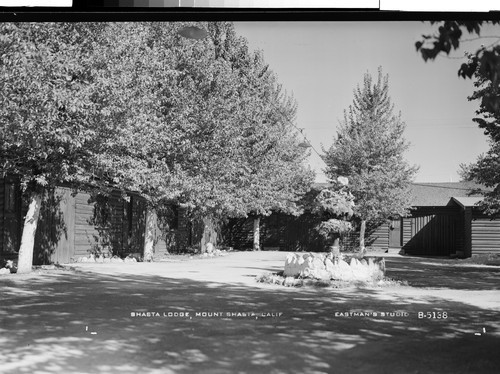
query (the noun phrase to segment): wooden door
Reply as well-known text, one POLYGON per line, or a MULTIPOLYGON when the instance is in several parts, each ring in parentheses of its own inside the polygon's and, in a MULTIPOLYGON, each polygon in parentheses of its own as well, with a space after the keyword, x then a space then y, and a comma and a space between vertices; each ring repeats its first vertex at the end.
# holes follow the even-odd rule
POLYGON ((389 228, 389 247, 392 248, 400 248, 402 244, 401 243, 401 219, 395 219, 397 220, 392 220, 390 225, 389 228))

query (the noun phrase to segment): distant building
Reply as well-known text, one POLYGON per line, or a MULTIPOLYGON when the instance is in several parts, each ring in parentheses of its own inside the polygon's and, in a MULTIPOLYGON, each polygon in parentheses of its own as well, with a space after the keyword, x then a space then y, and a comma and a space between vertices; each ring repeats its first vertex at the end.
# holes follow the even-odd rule
MULTIPOLYGON (((402 252, 415 255, 440 256, 455 255, 469 257, 476 254, 493 253, 500 253, 500 218, 485 216, 476 205, 483 197, 479 195, 470 195, 471 191, 479 186, 470 182, 451 182, 449 183, 416 183, 412 185, 413 202, 410 214, 405 217, 396 217, 368 227, 365 242, 369 250, 402 252)), ((317 234, 314 227, 320 222, 320 218, 308 212, 298 217, 276 212, 261 219, 261 245, 263 250, 308 251, 325 251, 328 247, 317 234)), ((224 244, 238 248, 252 249, 252 217, 245 219, 232 219, 222 229, 224 244)), ((359 232, 354 231, 343 238, 343 248, 355 250, 359 245, 359 232)), ((329 186, 325 183, 318 183, 314 185, 313 193, 329 186)))
POLYGON ((471 182, 452 182, 448 183, 416 183, 412 185, 413 202, 410 214, 406 217, 397 217, 372 228, 368 234, 367 242, 371 248, 389 249, 415 255, 442 256, 456 255, 468 257, 476 254, 493 253, 500 253, 500 217, 491 217, 483 214, 476 204, 482 200, 482 195, 470 193, 479 186, 471 182))

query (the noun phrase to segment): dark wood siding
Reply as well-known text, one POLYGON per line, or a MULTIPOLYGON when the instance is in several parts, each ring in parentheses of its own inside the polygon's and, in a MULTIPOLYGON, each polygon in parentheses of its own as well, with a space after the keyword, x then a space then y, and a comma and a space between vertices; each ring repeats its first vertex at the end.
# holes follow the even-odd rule
POLYGON ((108 204, 107 209, 109 210, 109 214, 108 218, 109 222, 105 225, 105 229, 108 231, 109 239, 109 244, 112 249, 114 253, 118 253, 123 250, 124 246, 123 239, 123 231, 124 209, 124 200, 121 196, 120 192, 114 192, 108 199, 108 204))
POLYGON ((486 217, 474 212, 471 224, 471 255, 491 253, 500 253, 500 220, 486 217))
MULTIPOLYGON (((320 223, 320 218, 314 215, 307 213, 297 217, 290 215, 279 213, 273 213, 269 216, 261 217, 260 222, 260 243, 263 250, 305 251, 324 251, 328 250, 328 245, 321 238, 315 230, 315 226, 320 223)), ((229 246, 241 250, 253 249, 253 217, 240 219, 232 219, 222 227, 222 245, 229 246)))
POLYGON ((422 208, 414 210, 411 217, 406 217, 403 221, 403 239, 405 252, 411 254, 439 256, 445 256, 463 250, 463 222, 461 218, 460 209, 457 207, 441 207, 437 208, 422 208))
POLYGON ((4 205, 5 195, 5 180, 2 178, 0 178, 0 254, 4 252, 4 226, 5 214, 4 209, 5 203, 4 205))
POLYGON ((471 256, 472 245, 471 234, 472 234, 471 230, 472 226, 472 207, 467 207, 462 211, 463 219, 463 253, 466 258, 471 256))
POLYGON ((133 196, 131 198, 132 208, 131 213, 132 217, 128 216, 127 218, 131 224, 129 228, 128 240, 129 244, 127 251, 129 253, 143 253, 145 235, 146 205, 139 197, 133 196))
POLYGON ((54 191, 48 191, 44 194, 35 238, 34 253, 34 264, 61 263, 68 263, 74 254, 74 233, 75 199, 69 188, 58 188, 54 191))
POLYGON ((412 218, 410 217, 405 217, 403 218, 402 219, 402 246, 405 247, 412 237, 412 218))
POLYGON ((328 251, 328 244, 319 235, 315 228, 321 221, 319 217, 313 214, 305 213, 300 216, 295 216, 283 214, 273 214, 268 217, 264 217, 261 230, 264 234, 262 244, 264 248, 269 247, 276 247, 277 242, 280 250, 293 251, 328 251))
POLYGON ((182 207, 179 207, 178 212, 177 222, 178 226, 176 238, 176 246, 178 252, 184 251, 190 244, 190 224, 186 209, 182 207))
MULTIPOLYGON (((142 253, 144 244, 145 214, 145 202, 142 198, 133 196, 128 204, 119 191, 115 191, 108 196, 92 197, 89 193, 83 192, 74 193, 70 187, 58 187, 54 190, 47 190, 43 195, 34 248, 34 264, 59 263, 67 263, 73 258, 110 250, 114 254, 123 256, 129 253, 142 253)), ((0 178, 0 254, 4 257, 16 256, 19 249, 23 225, 22 218, 27 212, 28 202, 23 200, 18 180, 13 178, 0 178)), ((155 257, 166 253, 168 248, 175 244, 175 229, 165 231, 163 227, 157 227, 155 243, 155 257)))
POLYGON ((177 248, 177 230, 179 227, 179 207, 173 203, 168 205, 164 205, 155 212, 156 216, 155 241, 154 250, 154 258, 159 259, 171 252, 176 252, 177 248))
POLYGON ((345 234, 341 236, 341 242, 340 240, 341 249, 344 250, 354 250, 358 248, 359 248, 359 233, 355 232, 350 232, 352 233, 345 234))
POLYGON ((116 255, 123 256, 129 253, 142 253, 144 244, 145 210, 145 203, 139 198, 132 196, 127 203, 118 190, 107 196, 101 196, 93 197, 87 193, 79 192, 75 199, 74 256, 85 256, 92 252, 109 251, 116 255))
POLYGON ((5 254, 13 254, 19 251, 22 231, 22 196, 19 181, 15 178, 7 177, 0 180, 0 228, 1 252, 5 254))
MULTIPOLYGON (((244 218, 242 219, 232 219, 227 222, 222 228, 222 244, 228 247, 232 247, 238 250, 242 250, 249 249, 253 247, 253 219, 249 218, 244 218)), ((275 242, 270 245, 271 246, 279 247, 279 237, 275 242)), ((261 236, 262 238, 262 231, 261 236)))
POLYGON ((365 246, 370 248, 377 249, 387 249, 389 246, 389 222, 385 222, 375 227, 368 230, 365 241, 365 246))
POLYGON ((93 224, 94 214, 94 204, 91 200, 90 194, 81 192, 79 192, 75 198, 75 214, 74 237, 74 256, 76 257, 89 255, 93 247, 99 243, 99 232, 93 224))
MULTIPOLYGON (((365 247, 369 249, 382 249, 386 250, 389 248, 390 228, 390 223, 386 221, 378 224, 371 224, 367 225, 365 232, 365 247)), ((343 236, 342 240, 343 248, 347 250, 355 251, 359 249, 360 244, 359 237, 360 234, 359 225, 356 229, 347 234, 343 236)))

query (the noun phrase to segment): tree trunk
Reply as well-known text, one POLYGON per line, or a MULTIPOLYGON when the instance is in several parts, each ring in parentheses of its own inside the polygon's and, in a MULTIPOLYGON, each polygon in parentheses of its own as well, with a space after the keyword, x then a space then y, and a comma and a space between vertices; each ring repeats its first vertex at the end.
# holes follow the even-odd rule
POLYGON ((364 256, 366 251, 365 246, 365 238, 366 224, 366 220, 363 219, 361 222, 360 233, 360 238, 359 236, 360 242, 360 247, 359 252, 360 256, 364 256))
POLYGON ((144 243, 143 261, 148 262, 153 261, 154 249, 154 244, 156 221, 156 214, 152 208, 148 207, 146 210, 146 217, 144 243))
POLYGON ((33 259, 33 254, 35 237, 41 205, 42 195, 38 193, 33 193, 30 197, 28 211, 25 218, 21 242, 18 258, 18 273, 28 273, 32 271, 33 259))
POLYGON ((210 217, 203 217, 202 222, 203 220, 203 233, 201 241, 201 252, 204 253, 207 249, 207 243, 211 243, 213 247, 215 247, 217 243, 217 233, 215 227, 214 220, 210 217))
POLYGON ((330 248, 330 252, 335 256, 339 256, 340 254, 340 238, 338 237, 337 236, 334 240, 333 244, 330 248))
POLYGON ((253 250, 256 251, 260 251, 260 216, 259 218, 258 216, 254 218, 253 223, 253 250))

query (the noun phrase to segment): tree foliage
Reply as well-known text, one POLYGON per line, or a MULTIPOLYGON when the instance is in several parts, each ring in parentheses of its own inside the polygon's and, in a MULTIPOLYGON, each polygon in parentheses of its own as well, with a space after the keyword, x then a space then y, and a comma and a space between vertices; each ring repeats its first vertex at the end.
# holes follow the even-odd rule
MULTIPOLYGON (((482 108, 492 113, 498 112, 500 109, 499 97, 500 73, 500 35, 494 42, 488 45, 483 45, 474 53, 467 54, 467 62, 462 63, 457 74, 463 78, 472 78, 476 73, 480 76, 482 80, 489 82, 489 92, 481 94, 473 99, 480 99, 482 108)), ((422 35, 422 40, 415 43, 416 48, 421 54, 424 61, 433 60, 442 53, 449 55, 450 52, 459 48, 465 31, 471 34, 481 37, 481 30, 486 24, 495 25, 500 23, 497 19, 489 21, 434 21, 430 23, 434 25, 439 25, 437 32, 433 35, 422 35)))
POLYGON ((352 223, 348 220, 353 216, 355 204, 354 197, 349 190, 347 177, 338 177, 329 188, 322 190, 315 198, 312 212, 320 215, 323 220, 320 224, 315 227, 320 236, 329 241, 337 239, 340 235, 348 232, 353 229, 352 223))
POLYGON ((90 114, 96 110, 95 105, 90 99, 94 85, 90 78, 87 64, 100 31, 100 25, 92 24, 13 24, 5 23, 0 26, 0 93, 0 121, 1 165, 3 173, 19 175, 24 186, 35 189, 41 186, 53 185, 65 181, 79 181, 89 178, 88 168, 90 159, 90 152, 97 147, 96 128, 90 114))
MULTIPOLYGON (((346 185, 334 181, 331 187, 323 190, 316 196, 314 203, 313 213, 319 214, 329 218, 333 217, 346 218, 346 219, 351 218, 354 213, 354 197, 346 185)), ((343 178, 342 176, 337 179, 343 178)))
MULTIPOLYGON (((473 53, 466 53, 467 62, 462 63, 457 74, 464 78, 473 78, 476 91, 467 99, 472 100, 478 100, 480 106, 476 114, 479 116, 473 119, 490 139, 490 148, 485 155, 481 155, 476 162, 470 165, 461 165, 461 174, 464 179, 476 181, 488 187, 489 191, 483 191, 485 198, 481 205, 486 213, 494 214, 500 212, 500 176, 499 172, 500 160, 500 62, 500 35, 494 42, 487 45, 483 45, 473 53)), ((486 24, 499 25, 499 20, 485 21, 454 21, 436 22, 439 26, 437 34, 423 36, 424 40, 416 43, 417 51, 420 51, 424 60, 434 59, 442 52, 449 54, 452 49, 458 49, 463 38, 465 30, 481 39, 481 31, 486 24)))
POLYGON ((207 39, 195 41, 183 38, 178 32, 186 23, 135 22, 130 23, 7 23, 0 25, 0 124, 0 162, 3 173, 19 175, 26 189, 35 191, 65 182, 101 193, 115 189, 133 191, 148 199, 152 208, 174 202, 189 207, 193 215, 218 217, 267 214, 273 209, 297 211, 296 200, 308 189, 313 175, 303 164, 308 152, 297 146, 299 140, 294 129, 296 103, 282 88, 264 60, 261 52, 249 52, 246 40, 237 36, 232 23, 202 23, 208 34, 207 39))
MULTIPOLYGON (((469 100, 480 100, 480 106, 476 113, 479 117, 473 119, 484 131, 489 139, 489 148, 487 152, 479 156, 475 162, 468 165, 460 164, 461 169, 460 173, 463 179, 477 182, 486 187, 475 191, 484 194, 485 198, 480 204, 485 213, 494 215, 500 213, 500 111, 492 110, 491 106, 487 105, 488 100, 482 100, 486 97, 490 98, 498 94, 492 82, 484 73, 484 71, 478 68, 475 74, 475 80, 474 84, 476 88, 475 92, 469 97, 469 100)), ((494 100, 498 101, 499 97, 494 100)))
MULTIPOLYGON (((327 166, 325 170, 326 175, 332 180, 344 176, 349 179, 349 188, 355 199, 354 213, 362 222, 371 222, 399 215, 406 215, 410 206, 410 184, 416 172, 417 168, 408 164, 403 157, 410 144, 403 138, 405 126, 400 115, 393 114, 394 108, 389 96, 388 75, 384 76, 379 68, 377 82, 373 81, 372 77, 368 72, 364 77, 363 85, 355 90, 353 104, 344 113, 344 119, 340 124, 337 135, 329 149, 324 151, 324 159, 327 166)), ((363 229, 360 235, 364 235, 363 229)))
MULTIPOLYGON (((299 142, 292 122, 295 118, 296 105, 293 99, 284 92, 264 60, 261 52, 249 53, 246 39, 236 36, 232 23, 209 23, 204 25, 209 33, 203 56, 209 61, 199 61, 193 68, 201 78, 194 83, 196 87, 191 94, 192 103, 184 109, 202 106, 192 130, 197 139, 196 146, 183 155, 184 181, 190 181, 182 197, 185 203, 193 208, 194 212, 216 216, 244 216, 248 214, 269 214, 271 210, 296 211, 296 200, 309 189, 313 174, 303 165, 308 152, 297 146, 299 142), (203 152, 199 151, 198 145, 203 147, 203 152)), ((185 141, 194 141, 191 134, 185 141)))

